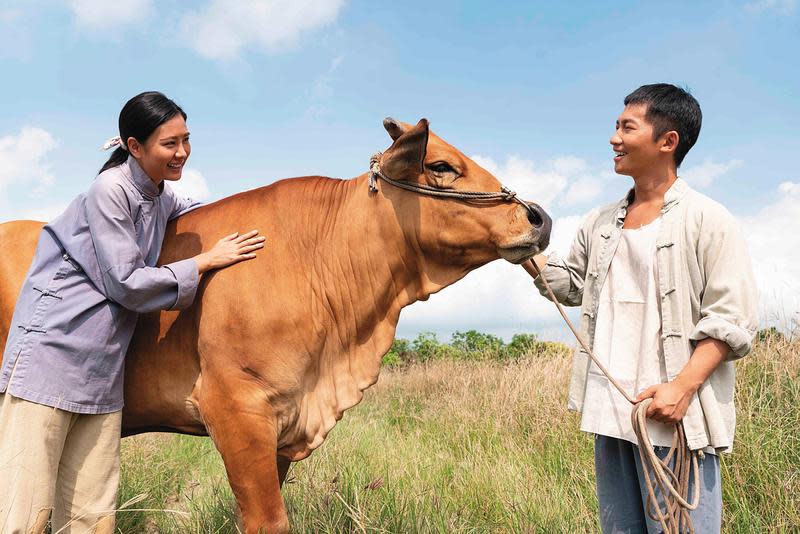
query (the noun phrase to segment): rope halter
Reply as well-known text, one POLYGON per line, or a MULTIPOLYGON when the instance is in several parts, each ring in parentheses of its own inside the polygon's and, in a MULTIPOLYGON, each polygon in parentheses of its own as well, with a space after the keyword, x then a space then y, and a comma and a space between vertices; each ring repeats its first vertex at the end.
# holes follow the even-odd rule
POLYGON ((487 192, 452 190, 446 190, 426 185, 394 180, 383 173, 380 166, 381 151, 370 157, 369 182, 369 192, 378 192, 377 180, 380 179, 396 187, 409 191, 428 196, 469 201, 514 201, 525 207, 528 212, 539 220, 542 216, 535 212, 531 206, 517 197, 517 193, 502 185, 499 192, 487 192))

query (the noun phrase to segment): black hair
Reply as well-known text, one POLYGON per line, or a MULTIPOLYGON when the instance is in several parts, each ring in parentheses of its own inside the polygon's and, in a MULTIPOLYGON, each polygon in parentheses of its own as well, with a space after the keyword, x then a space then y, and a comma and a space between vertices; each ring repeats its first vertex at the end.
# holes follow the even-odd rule
MULTIPOLYGON (((133 137, 141 143, 145 143, 152 133, 162 124, 179 114, 186 120, 187 116, 180 106, 160 92, 151 91, 139 94, 130 99, 121 110, 119 117, 119 134, 125 147, 129 137, 133 137)), ((118 166, 125 162, 128 157, 128 150, 118 147, 114 151, 98 173, 101 173, 110 168, 118 166)))
POLYGON ((657 139, 666 132, 673 130, 679 134, 679 142, 674 154, 675 165, 679 168, 685 156, 694 145, 698 138, 702 122, 702 113, 698 102, 689 92, 673 85, 664 83, 643 85, 628 95, 624 101, 625 106, 639 104, 647 105, 645 117, 653 126, 653 140, 657 139))

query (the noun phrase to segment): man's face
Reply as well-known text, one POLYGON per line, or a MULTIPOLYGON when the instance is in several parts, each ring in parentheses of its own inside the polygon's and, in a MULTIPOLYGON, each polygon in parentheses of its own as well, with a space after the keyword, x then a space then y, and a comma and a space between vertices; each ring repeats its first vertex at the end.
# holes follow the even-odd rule
POLYGON ((616 122, 616 129, 610 140, 614 153, 614 169, 616 173, 636 177, 645 174, 659 159, 662 153, 659 149, 659 141, 653 139, 653 125, 644 118, 647 108, 645 104, 633 104, 625 107, 616 122))

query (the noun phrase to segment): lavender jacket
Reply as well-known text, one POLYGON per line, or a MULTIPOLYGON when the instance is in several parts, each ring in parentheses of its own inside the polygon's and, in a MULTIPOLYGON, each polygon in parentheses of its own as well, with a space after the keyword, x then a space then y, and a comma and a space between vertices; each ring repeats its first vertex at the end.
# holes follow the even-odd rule
POLYGON ((199 204, 188 199, 177 197, 166 184, 157 187, 133 158, 100 174, 86 193, 77 197, 62 214, 42 229, 34 257, 17 301, 0 369, 0 393, 6 392, 15 397, 77 413, 99 414, 120 410, 123 406, 124 359, 139 313, 165 309, 183 309, 192 304, 200 278, 195 260, 189 259, 156 268, 168 220, 199 204))

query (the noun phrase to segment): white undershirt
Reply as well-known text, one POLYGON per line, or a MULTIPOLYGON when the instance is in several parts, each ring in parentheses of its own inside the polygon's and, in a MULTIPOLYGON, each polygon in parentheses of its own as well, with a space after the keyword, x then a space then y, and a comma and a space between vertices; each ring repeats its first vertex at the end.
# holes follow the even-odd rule
MULTIPOLYGON (((667 382, 661 339, 661 314, 658 293, 658 274, 656 258, 656 240, 661 222, 660 217, 651 223, 638 229, 624 229, 599 296, 593 352, 626 391, 633 397, 651 385, 667 382)), ((605 377, 593 362, 589 370, 580 430, 637 443, 630 421, 632 406, 605 377)), ((674 426, 648 420, 648 431, 655 446, 671 446, 674 426)))

